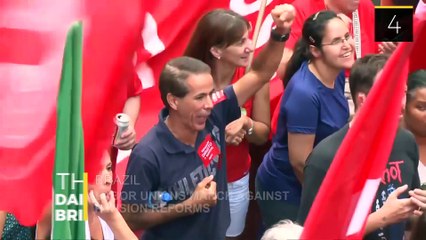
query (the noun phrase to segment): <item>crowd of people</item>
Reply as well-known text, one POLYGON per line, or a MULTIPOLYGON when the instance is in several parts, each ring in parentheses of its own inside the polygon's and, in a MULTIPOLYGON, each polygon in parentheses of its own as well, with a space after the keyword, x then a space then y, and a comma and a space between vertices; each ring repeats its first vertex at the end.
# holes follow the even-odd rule
MULTIPOLYGON (((250 199, 249 178, 255 179, 255 197, 260 210, 262 224, 258 228, 261 240, 298 239, 303 231, 303 226, 323 180, 339 148, 375 82, 398 43, 374 41, 374 6, 371 0, 296 0, 289 4, 277 5, 271 12, 274 24, 268 41, 249 66, 249 59, 255 48, 248 34, 252 27, 245 18, 232 10, 217 9, 207 12, 198 22, 182 56, 171 60, 164 66, 158 82, 163 108, 159 113, 158 123, 140 140, 136 139, 134 124, 139 114, 141 85, 136 76, 128 77, 129 95, 122 111, 131 117, 129 129, 114 139, 112 145, 117 149, 132 150, 125 175, 134 177, 123 183, 122 195, 115 195, 111 188, 113 164, 110 151, 106 151, 102 159, 103 168, 94 184, 89 186, 89 207, 86 234, 86 239, 243 239, 250 199), (277 127, 268 150, 254 176, 250 175, 251 161, 250 146, 267 144, 271 126, 269 95, 269 81, 277 71, 285 89, 278 106, 277 127), (351 97, 345 96, 345 86, 349 86, 351 97), (121 208, 115 207, 118 196, 122 202, 121 208), (354 103, 354 110, 350 109, 349 101, 354 103), (142 229, 141 237, 134 234, 142 229)), ((407 80, 406 101, 401 103, 402 115, 388 162, 387 168, 398 165, 398 177, 386 179, 380 183, 366 223, 364 239, 426 239, 425 228, 426 191, 420 185, 426 182, 426 70, 411 72, 407 80)), ((49 206, 35 230, 21 226, 11 214, 0 212, 0 239, 50 239, 51 211, 49 206)))

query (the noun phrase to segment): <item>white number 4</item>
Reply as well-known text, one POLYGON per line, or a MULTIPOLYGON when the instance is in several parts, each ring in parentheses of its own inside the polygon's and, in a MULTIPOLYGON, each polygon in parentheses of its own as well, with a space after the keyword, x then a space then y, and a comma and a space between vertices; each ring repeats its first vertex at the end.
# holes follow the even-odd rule
POLYGON ((400 22, 396 21, 396 25, 392 26, 392 24, 396 17, 396 15, 394 15, 388 26, 388 29, 394 29, 396 30, 396 34, 400 33, 399 32, 399 29, 401 29, 401 26, 400 28, 399 23, 400 22))

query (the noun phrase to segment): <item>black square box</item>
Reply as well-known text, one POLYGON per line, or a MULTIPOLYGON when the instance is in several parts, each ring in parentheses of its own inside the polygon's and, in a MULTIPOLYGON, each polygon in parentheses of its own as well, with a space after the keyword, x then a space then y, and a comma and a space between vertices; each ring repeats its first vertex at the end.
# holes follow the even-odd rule
POLYGON ((412 6, 375 6, 375 42, 409 42, 413 41, 413 13, 414 11, 412 6))

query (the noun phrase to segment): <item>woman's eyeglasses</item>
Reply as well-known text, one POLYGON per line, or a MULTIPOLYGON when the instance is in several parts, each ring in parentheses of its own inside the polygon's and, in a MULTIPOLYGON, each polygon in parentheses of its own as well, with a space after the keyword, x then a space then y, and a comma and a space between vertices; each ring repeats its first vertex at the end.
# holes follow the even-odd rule
POLYGON ((343 45, 345 41, 348 42, 352 40, 353 39, 351 35, 352 34, 347 33, 343 38, 335 38, 332 42, 328 43, 321 44, 321 46, 343 46, 343 45))

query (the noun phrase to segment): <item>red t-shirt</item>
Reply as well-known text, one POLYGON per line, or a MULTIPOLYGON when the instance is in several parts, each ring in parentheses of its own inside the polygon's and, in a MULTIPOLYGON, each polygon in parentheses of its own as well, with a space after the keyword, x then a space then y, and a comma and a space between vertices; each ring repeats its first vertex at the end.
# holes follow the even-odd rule
MULTIPOLYGON (((360 0, 358 10, 360 22, 361 34, 361 55, 364 56, 368 54, 378 53, 378 46, 375 41, 374 32, 374 6, 371 0, 360 0)), ((326 9, 324 2, 324 0, 295 0, 292 4, 296 10, 296 17, 293 23, 289 40, 286 43, 285 47, 290 49, 294 49, 296 43, 302 35, 302 30, 304 22, 308 17, 317 12, 326 9)), ((352 13, 348 17, 352 19, 352 13)), ((354 28, 350 25, 351 31, 354 28)))
POLYGON ((133 65, 132 64, 132 69, 129 69, 129 71, 127 71, 128 76, 127 81, 128 85, 127 90, 127 98, 128 98, 140 95, 142 92, 142 85, 140 80, 133 65))
MULTIPOLYGON (((227 169, 227 178, 228 182, 233 182, 240 179, 246 175, 249 171, 251 162, 251 158, 249 152, 249 143, 244 139, 238 146, 232 145, 227 145, 226 149, 227 169)), ((240 79, 245 74, 245 68, 237 68, 232 80, 232 83, 234 83, 240 79)), ((253 97, 246 102, 243 106, 246 110, 247 116, 251 117, 252 113, 253 97)))

